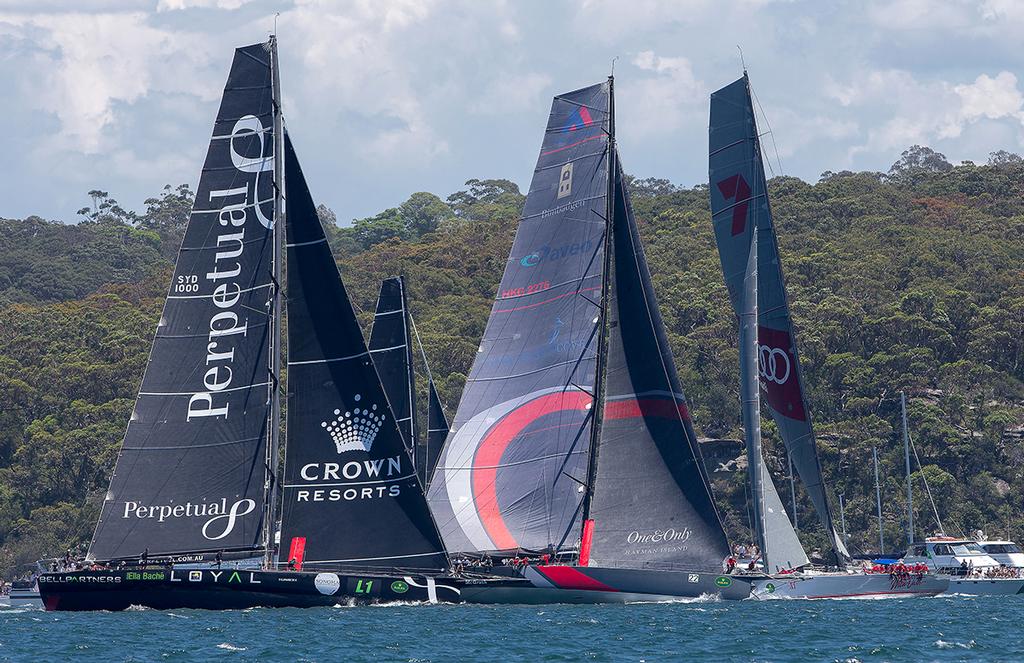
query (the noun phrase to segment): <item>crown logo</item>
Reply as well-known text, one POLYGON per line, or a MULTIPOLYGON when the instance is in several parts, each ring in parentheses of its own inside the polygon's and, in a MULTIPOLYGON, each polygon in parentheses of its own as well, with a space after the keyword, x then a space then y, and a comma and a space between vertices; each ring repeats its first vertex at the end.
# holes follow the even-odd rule
POLYGON ((358 403, 361 399, 361 395, 357 394, 353 397, 358 405, 350 411, 343 412, 339 409, 333 410, 334 418, 328 421, 324 421, 320 424, 329 434, 335 445, 338 454, 348 451, 364 451, 369 452, 386 415, 376 413, 377 405, 373 405, 368 409, 359 407, 358 403))

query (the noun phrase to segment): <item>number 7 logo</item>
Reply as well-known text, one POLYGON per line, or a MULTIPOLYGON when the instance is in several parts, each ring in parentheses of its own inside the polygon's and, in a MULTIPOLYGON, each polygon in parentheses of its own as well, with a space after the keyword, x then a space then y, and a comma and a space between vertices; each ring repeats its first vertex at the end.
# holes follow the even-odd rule
POLYGON ((716 185, 726 201, 734 200, 731 234, 735 236, 745 231, 747 214, 751 195, 751 190, 747 182, 739 173, 717 183, 716 185))

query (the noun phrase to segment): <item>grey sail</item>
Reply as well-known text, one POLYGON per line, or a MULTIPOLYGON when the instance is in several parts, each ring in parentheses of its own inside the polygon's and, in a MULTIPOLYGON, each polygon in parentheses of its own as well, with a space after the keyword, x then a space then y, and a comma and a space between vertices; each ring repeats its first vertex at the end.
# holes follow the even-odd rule
POLYGON ((767 572, 796 568, 810 563, 784 508, 764 459, 761 442, 761 396, 758 375, 760 272, 759 252, 755 226, 750 246, 743 280, 742 307, 739 318, 740 334, 740 374, 744 432, 747 448, 748 470, 753 499, 753 525, 761 550, 761 560, 767 572))
POLYGON ((775 421, 792 462, 839 557, 849 556, 836 531, 820 466, 809 407, 806 400, 795 336, 783 279, 775 230, 769 202, 760 146, 747 77, 742 78, 712 94, 709 137, 709 157, 710 199, 714 229, 724 276, 734 310, 739 316, 743 301, 743 279, 755 226, 757 230, 759 289, 758 344, 761 398, 775 421))
POLYGON ((428 490, 431 507, 450 551, 551 550, 578 539, 591 433, 599 306, 604 259, 605 219, 607 213, 609 86, 606 82, 555 97, 537 164, 504 274, 449 434, 428 490))
POLYGON ((275 128, 271 44, 259 44, 236 49, 192 209, 139 392, 90 548, 89 557, 103 559, 174 553, 262 549, 268 472, 266 460, 273 389, 270 361, 274 303, 273 277, 275 128))
POLYGON ((643 248, 621 170, 616 166, 613 194, 611 259, 605 396, 599 440, 594 452, 595 464, 588 527, 592 532, 591 565, 633 568, 719 571, 729 548, 714 502, 685 398, 680 385, 655 296, 643 248))

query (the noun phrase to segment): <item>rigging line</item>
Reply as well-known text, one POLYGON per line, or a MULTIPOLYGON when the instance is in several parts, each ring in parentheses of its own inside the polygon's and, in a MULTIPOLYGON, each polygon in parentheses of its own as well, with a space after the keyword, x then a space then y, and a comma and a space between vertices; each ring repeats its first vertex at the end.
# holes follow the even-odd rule
MULTIPOLYGON (((751 94, 763 118, 768 129, 767 133, 770 135, 772 142, 773 149, 779 169, 778 175, 784 175, 784 171, 781 159, 770 123, 768 118, 764 111, 756 94, 753 90, 752 86, 750 86, 751 94)), ((767 163, 774 177, 776 175, 769 159, 767 163)))
POLYGON ((919 469, 921 476, 934 516, 939 527, 940 532, 944 533, 944 528, 938 512, 925 474, 912 436, 909 430, 907 432, 909 442, 919 469))
POLYGON ((429 364, 426 357, 425 350, 418 332, 411 309, 407 313, 414 336, 421 356, 428 380, 428 382, 433 383, 433 379, 429 364))

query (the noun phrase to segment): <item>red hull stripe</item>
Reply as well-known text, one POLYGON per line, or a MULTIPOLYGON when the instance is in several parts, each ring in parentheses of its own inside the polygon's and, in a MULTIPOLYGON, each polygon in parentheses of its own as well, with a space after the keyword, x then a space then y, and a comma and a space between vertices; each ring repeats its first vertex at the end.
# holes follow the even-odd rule
POLYGON ((500 512, 496 491, 496 474, 503 454, 509 444, 521 431, 538 418, 551 413, 567 410, 585 410, 592 400, 591 396, 581 391, 565 391, 545 395, 528 402, 511 412, 493 427, 482 440, 475 455, 472 482, 475 502, 480 519, 487 533, 497 549, 513 549, 519 547, 516 539, 507 528, 500 512))
POLYGON ((561 589, 619 592, 619 590, 594 579, 574 567, 562 566, 533 567, 546 578, 561 589))

